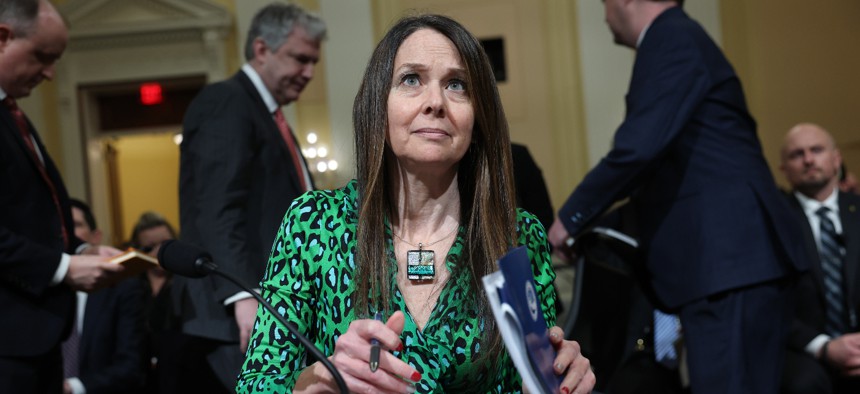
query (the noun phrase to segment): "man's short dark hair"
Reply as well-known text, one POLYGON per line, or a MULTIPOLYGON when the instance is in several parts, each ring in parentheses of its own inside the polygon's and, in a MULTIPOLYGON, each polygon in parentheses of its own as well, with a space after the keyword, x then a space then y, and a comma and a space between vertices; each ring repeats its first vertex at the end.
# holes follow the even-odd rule
POLYGON ((97 225, 93 214, 91 209, 89 205, 82 201, 74 198, 69 199, 71 207, 76 208, 82 211, 85 220, 91 231, 97 230, 97 225))
POLYGON ((40 4, 40 0, 2 0, 0 3, 0 23, 9 24, 12 28, 15 35, 22 37, 27 37, 34 27, 36 19, 38 15, 40 4))

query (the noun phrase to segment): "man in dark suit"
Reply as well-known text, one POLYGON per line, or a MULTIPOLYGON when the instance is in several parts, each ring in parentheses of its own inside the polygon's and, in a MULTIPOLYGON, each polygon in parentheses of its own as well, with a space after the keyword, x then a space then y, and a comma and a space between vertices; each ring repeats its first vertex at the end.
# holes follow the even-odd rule
MULTIPOLYGON (((137 393, 143 386, 146 369, 144 361, 145 332, 143 318, 143 287, 139 280, 134 278, 92 293, 77 292, 78 304, 74 335, 80 333, 77 348, 73 353, 78 357, 74 360, 64 353, 64 362, 67 371, 65 392, 74 394, 85 393, 137 393), (71 365, 75 366, 75 371, 69 371, 71 365)), ((71 199, 74 233, 80 239, 92 245, 100 245, 103 239, 89 205, 79 200, 71 199)), ((68 349, 70 341, 65 341, 64 351, 68 349)))
POLYGON ((860 310, 860 196, 838 190, 841 155, 831 135, 817 124, 801 123, 792 128, 786 136, 782 151, 780 168, 793 190, 789 199, 805 236, 805 244, 812 262, 810 271, 798 282, 795 321, 790 332, 782 392, 803 394, 860 393, 860 328, 857 319, 860 310), (836 266, 831 266, 834 260, 825 250, 828 246, 828 226, 824 221, 829 221, 836 235, 836 266), (831 267, 837 268, 835 275, 831 267))
POLYGON ((754 122, 748 113, 739 79, 721 51, 699 24, 688 17, 676 0, 605 0, 606 19, 617 43, 637 50, 627 98, 627 114, 615 135, 613 148, 587 175, 565 203, 548 235, 558 255, 570 255, 574 241, 614 202, 629 196, 640 231, 640 242, 650 284, 662 309, 679 314, 683 330, 693 393, 775 393, 778 389, 790 311, 787 284, 797 271, 806 269, 799 232, 763 158, 754 122))
MULTIPOLYGON (((180 210, 181 238, 208 250, 222 270, 232 273, 253 287, 261 280, 277 227, 293 199, 303 193, 313 189, 313 184, 297 143, 279 108, 296 100, 313 75, 326 29, 322 20, 294 5, 272 4, 259 11, 252 21, 245 48, 246 65, 230 79, 206 87, 193 101, 185 115, 180 170, 180 210)), ((225 280, 215 277, 199 279, 176 278, 174 291, 178 298, 184 332, 194 336, 197 350, 205 355, 209 366, 227 390, 232 391, 243 360, 257 308, 256 301, 225 280)))
MULTIPOLYGON (((14 100, 26 97, 37 84, 54 76, 54 64, 64 51, 68 37, 66 26, 56 9, 46 0, 3 0, 0 4, 0 138, 0 302, 2 306, 0 330, 0 385, 3 389, 14 388, 16 393, 61 392, 63 382, 60 343, 71 331, 75 305, 74 289, 90 291, 114 280, 114 273, 123 268, 106 262, 102 256, 72 255, 76 252, 98 253, 97 248, 88 248, 74 236, 67 194, 59 173, 35 130, 14 100)), ((119 252, 114 249, 103 249, 102 253, 109 254, 119 252)))

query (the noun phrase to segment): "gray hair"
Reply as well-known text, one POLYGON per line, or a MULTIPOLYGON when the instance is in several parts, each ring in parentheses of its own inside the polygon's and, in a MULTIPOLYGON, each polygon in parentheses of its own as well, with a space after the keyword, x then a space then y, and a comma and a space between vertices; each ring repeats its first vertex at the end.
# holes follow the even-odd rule
POLYGON ((32 33, 34 29, 40 6, 40 0, 2 0, 0 3, 0 23, 9 24, 12 28, 14 34, 20 37, 25 37, 32 33))
POLYGON ((271 51, 276 51, 282 46, 295 26, 301 26, 313 40, 321 41, 326 38, 326 26, 324 21, 317 15, 306 11, 297 5, 292 4, 272 3, 261 9, 254 17, 248 32, 245 48, 245 60, 249 61, 254 58, 253 42, 259 37, 271 51))

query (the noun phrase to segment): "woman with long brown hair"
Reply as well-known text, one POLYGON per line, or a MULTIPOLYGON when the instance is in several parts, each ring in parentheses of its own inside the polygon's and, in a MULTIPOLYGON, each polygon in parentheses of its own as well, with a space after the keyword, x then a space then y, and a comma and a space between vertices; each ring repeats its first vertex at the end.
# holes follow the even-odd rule
MULTIPOLYGON (((262 286, 263 295, 289 320, 310 337, 340 371, 352 392, 518 392, 523 385, 505 349, 480 281, 482 277, 497 270, 495 261, 513 246, 527 245, 539 298, 548 324, 555 322, 554 277, 544 230, 534 216, 515 207, 510 146, 507 124, 490 65, 478 41, 459 23, 437 14, 403 18, 384 37, 372 55, 354 105, 353 118, 356 138, 357 178, 342 189, 308 193, 294 202, 277 235, 262 286), (384 350, 377 368, 369 360, 371 342, 377 339, 384 350)), ((329 373, 319 364, 306 359, 304 348, 271 316, 261 310, 238 388, 243 392, 291 391, 296 392, 332 391, 335 386, 329 373)), ((575 342, 563 341, 562 330, 554 326, 549 333, 557 349, 556 372, 566 376, 558 392, 588 392, 594 384, 594 376, 575 342)))

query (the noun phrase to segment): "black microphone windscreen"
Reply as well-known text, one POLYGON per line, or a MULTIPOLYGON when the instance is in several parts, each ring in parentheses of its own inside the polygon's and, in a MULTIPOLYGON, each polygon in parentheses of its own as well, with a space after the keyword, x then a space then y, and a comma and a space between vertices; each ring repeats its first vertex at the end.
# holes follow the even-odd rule
POLYGON ((211 263, 211 256, 207 252, 192 244, 177 240, 167 240, 159 247, 158 257, 159 263, 168 271, 178 275, 196 278, 207 276, 208 271, 201 269, 200 264, 198 260, 202 259, 211 263))

